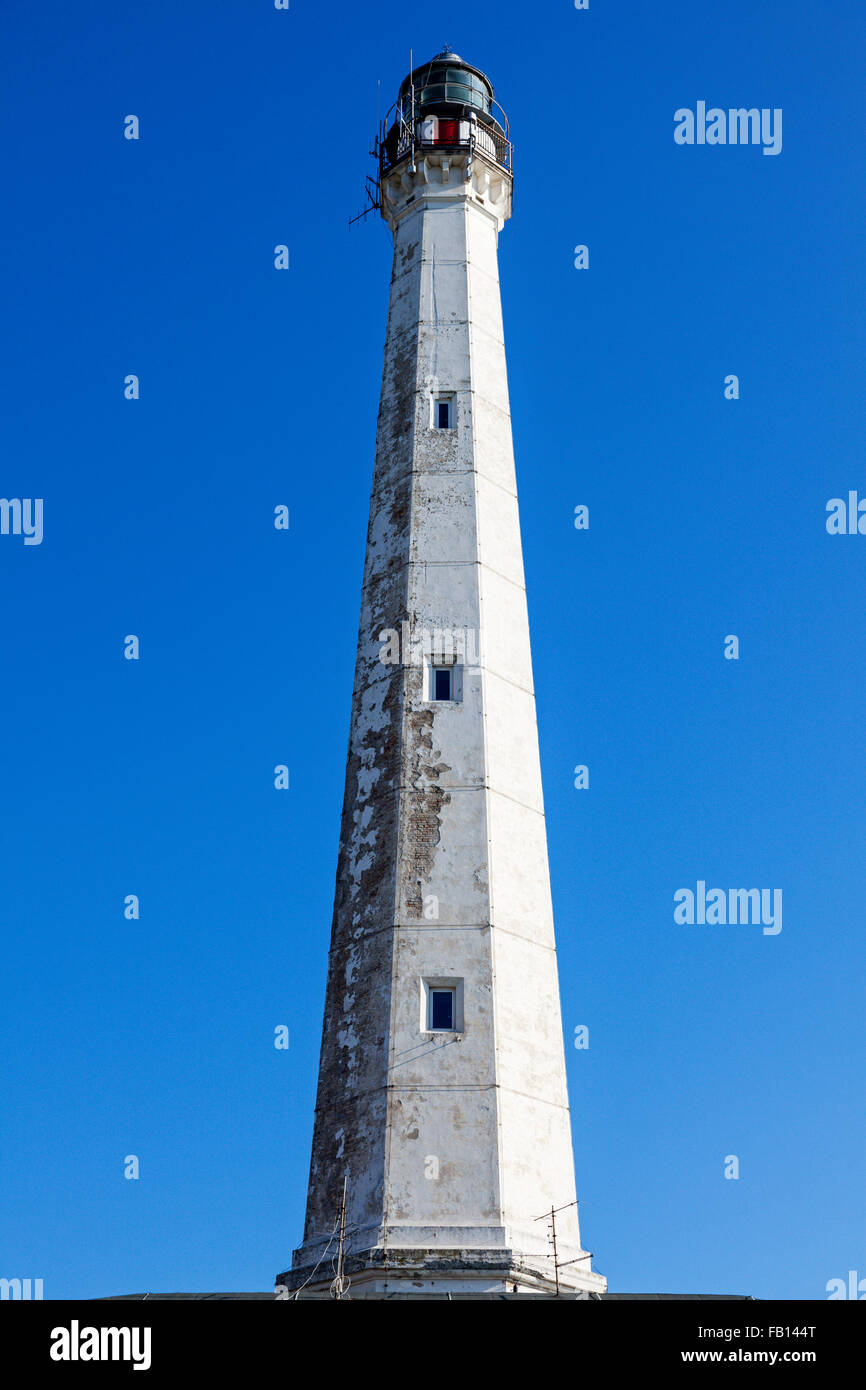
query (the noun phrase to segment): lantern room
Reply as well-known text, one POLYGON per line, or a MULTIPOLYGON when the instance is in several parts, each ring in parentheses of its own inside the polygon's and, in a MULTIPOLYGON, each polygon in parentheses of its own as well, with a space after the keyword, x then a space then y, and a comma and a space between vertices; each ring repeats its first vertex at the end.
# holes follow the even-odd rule
POLYGON ((464 149, 471 153, 477 150, 506 168, 511 169, 511 148, 505 114, 494 99, 493 86, 485 75, 447 47, 434 58, 412 71, 402 83, 398 99, 384 123, 380 143, 380 159, 383 172, 417 151, 433 149, 464 149))

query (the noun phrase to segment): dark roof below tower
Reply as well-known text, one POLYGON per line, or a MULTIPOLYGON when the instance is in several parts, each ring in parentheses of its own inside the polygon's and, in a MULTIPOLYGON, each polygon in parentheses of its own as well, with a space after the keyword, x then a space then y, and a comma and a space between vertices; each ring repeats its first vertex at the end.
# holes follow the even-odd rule
MULTIPOLYGON (((104 1298, 93 1301, 275 1301, 274 1292, 216 1292, 212 1293, 135 1293, 104 1298)), ((394 1292, 378 1296, 382 1299, 429 1301, 488 1301, 515 1300, 524 1302, 531 1298, 547 1296, 507 1293, 481 1293, 471 1292, 450 1294, 446 1293, 427 1294, 414 1292, 394 1292)), ((610 1293, 602 1295, 591 1295, 589 1301, 604 1300, 711 1301, 755 1301, 750 1295, 714 1294, 610 1293)), ((321 1300, 332 1300, 330 1293, 301 1294, 300 1301, 321 1300)), ((559 1295, 562 1300, 588 1301, 581 1295, 566 1293, 559 1295)))

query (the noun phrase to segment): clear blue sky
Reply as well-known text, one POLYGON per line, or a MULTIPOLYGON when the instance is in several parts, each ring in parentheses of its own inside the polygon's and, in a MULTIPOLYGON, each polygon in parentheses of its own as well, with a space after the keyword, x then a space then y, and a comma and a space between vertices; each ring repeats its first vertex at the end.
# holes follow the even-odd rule
POLYGON ((378 218, 348 230, 361 200, 381 78, 384 111, 409 65, 449 44, 492 76, 516 141, 516 198, 500 259, 575 1145, 585 1241, 613 1289, 824 1298, 827 1279, 866 1272, 864 1139, 865 536, 828 537, 825 502, 866 486, 864 462, 864 12, 858 0, 703 3, 452 3, 417 5, 191 0, 131 5, 10 2, 4 7, 2 87, 6 335, 2 360, 3 496, 44 498, 44 543, 2 535, 2 1046, 0 1275, 44 1278, 46 1297, 93 1296, 136 1290, 268 1289, 301 1237, 390 265, 390 236, 378 218), (697 104, 783 108, 783 152, 675 145, 673 111, 697 104), (672 894, 697 883, 784 890, 784 930, 675 925, 672 894), (141 636, 141 661, 122 659, 127 633, 141 636), (123 400, 125 374, 141 376, 141 400, 123 400), (292 509, 287 535, 271 527, 276 504, 292 509), (275 764, 290 766, 291 791, 273 790, 275 764), (591 1029, 586 1053, 567 1044, 578 1023, 591 1029), (590 765, 590 790, 572 788, 575 764, 590 765), (290 246, 291 270, 273 269, 275 244, 290 246), (124 1155, 140 1156, 140 1181, 123 1179, 124 1155), (590 270, 573 269, 575 244, 590 245, 590 270), (590 505, 590 531, 573 529, 576 504, 590 505), (723 399, 726 374, 740 376, 740 400, 723 399), (142 122, 139 142, 122 138, 128 113, 142 122), (122 915, 128 893, 141 898, 140 921, 122 915), (740 661, 722 657, 729 633, 740 636, 740 661), (279 1023, 292 1033, 288 1053, 271 1043, 279 1023), (739 1156, 740 1180, 723 1178, 727 1154, 739 1156))

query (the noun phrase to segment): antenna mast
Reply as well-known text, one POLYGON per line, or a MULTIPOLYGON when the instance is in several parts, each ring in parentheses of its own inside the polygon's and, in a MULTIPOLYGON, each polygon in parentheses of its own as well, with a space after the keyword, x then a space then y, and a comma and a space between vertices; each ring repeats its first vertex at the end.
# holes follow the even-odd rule
POLYGON ((344 1277, 345 1240, 346 1210, 347 1176, 344 1178, 339 1217, 339 1231, 336 1275, 331 1285, 331 1292, 334 1298, 343 1298, 348 1291, 349 1284, 344 1277))
POLYGON ((574 1201, 559 1208, 551 1207, 550 1212, 538 1217, 536 1221, 546 1220, 550 1221, 556 1291, 556 1297, 560 1296, 559 1270, 573 1264, 582 1262, 586 1260, 591 1260, 592 1256, 590 1252, 586 1252, 581 1256, 571 1260, 563 1261, 558 1261, 556 1230, 556 1223, 555 1218, 557 1213, 579 1206, 579 1201, 574 1201))
POLYGON ((411 107, 411 174, 416 173, 415 148, 415 95, 414 72, 414 52, 410 48, 410 75, 411 107))

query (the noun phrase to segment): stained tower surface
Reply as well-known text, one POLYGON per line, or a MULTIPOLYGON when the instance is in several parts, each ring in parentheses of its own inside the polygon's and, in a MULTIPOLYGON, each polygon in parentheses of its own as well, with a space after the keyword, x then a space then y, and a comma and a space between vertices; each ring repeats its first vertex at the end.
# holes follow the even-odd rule
POLYGON ((512 148, 486 76, 448 50, 406 77, 380 143, 379 201, 394 248, 304 1240, 279 1282, 312 1291, 329 1287, 338 1243, 338 1216, 345 1182, 345 1267, 353 1298, 407 1291, 550 1292, 555 1278, 549 1223, 538 1218, 555 1206, 559 1276, 563 1289, 602 1293, 606 1280, 592 1272, 579 1231, 499 285, 497 239, 512 211, 512 148))

